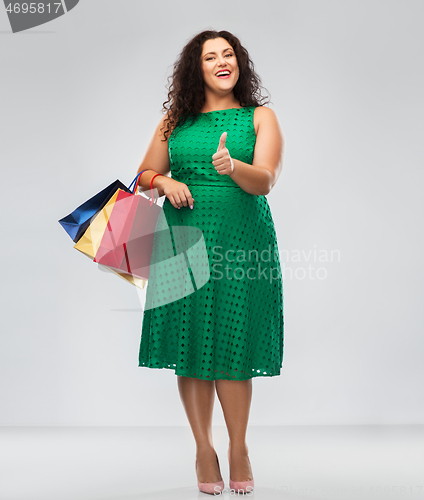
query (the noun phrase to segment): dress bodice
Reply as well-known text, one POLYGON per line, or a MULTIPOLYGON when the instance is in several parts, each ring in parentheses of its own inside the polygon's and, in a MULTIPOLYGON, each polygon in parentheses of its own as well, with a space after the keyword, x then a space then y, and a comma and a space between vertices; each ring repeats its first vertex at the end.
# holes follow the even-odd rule
POLYGON ((171 177, 188 185, 197 184, 240 187, 227 175, 220 175, 212 163, 212 156, 216 153, 222 133, 227 132, 225 144, 232 158, 252 165, 256 136, 253 122, 254 106, 240 108, 233 108, 197 114, 197 117, 190 117, 182 125, 178 124, 170 136, 168 142, 168 147, 170 162, 171 177))

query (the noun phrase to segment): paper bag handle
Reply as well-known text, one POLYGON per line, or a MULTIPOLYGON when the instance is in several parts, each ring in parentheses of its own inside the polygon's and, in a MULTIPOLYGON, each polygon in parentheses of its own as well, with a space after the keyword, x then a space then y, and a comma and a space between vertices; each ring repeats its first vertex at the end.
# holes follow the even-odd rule
MULTIPOLYGON (((128 188, 134 195, 137 188, 139 179, 142 173, 149 169, 145 169, 137 174, 137 175, 131 183, 128 188), (132 187, 133 185, 134 183, 134 187, 132 187)), ((151 185, 151 190, 152 196, 151 194, 152 199, 150 205, 152 205, 154 201, 153 192, 153 179, 157 176, 162 175, 164 174, 157 173, 152 177, 150 185, 151 185)))
POLYGON ((136 191, 139 179, 142 173, 146 171, 147 169, 144 170, 138 173, 134 179, 131 183, 128 188, 132 193, 133 194, 135 194, 135 190, 136 191), (132 187, 134 183, 134 187, 132 189, 132 187))

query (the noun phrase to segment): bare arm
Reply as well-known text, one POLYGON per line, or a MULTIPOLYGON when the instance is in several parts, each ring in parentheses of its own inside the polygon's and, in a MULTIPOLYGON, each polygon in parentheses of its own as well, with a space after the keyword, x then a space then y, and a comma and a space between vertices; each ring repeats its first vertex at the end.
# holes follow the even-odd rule
POLYGON ((151 179, 158 173, 163 175, 155 177, 153 181, 153 187, 157 189, 159 196, 166 195, 173 206, 177 208, 183 206, 193 205, 193 199, 187 185, 167 176, 170 171, 170 164, 168 148, 168 139, 162 140, 165 138, 163 133, 165 129, 161 130, 163 128, 166 117, 165 115, 161 120, 156 128, 145 155, 137 172, 138 173, 144 170, 148 170, 140 176, 138 184, 143 192, 151 190, 151 179))
MULTIPOLYGON (((164 141, 161 139, 164 139, 163 131, 160 130, 164 124, 165 117, 160 120, 160 121, 155 130, 144 157, 138 170, 137 174, 143 170, 148 170, 140 176, 138 185, 143 192, 150 190, 150 186, 151 180, 156 173, 160 173, 164 176, 167 176, 170 171, 170 165, 168 149, 168 140, 164 141)), ((154 187, 158 189, 159 196, 163 196, 163 187, 162 187, 158 176, 153 180, 154 187)))
POLYGON ((273 110, 262 106, 255 109, 254 118, 254 123, 257 124, 257 135, 252 165, 243 162, 233 158, 234 169, 231 173, 231 168, 226 168, 226 164, 230 162, 226 158, 225 150, 218 152, 213 155, 213 162, 219 173, 226 174, 230 176, 243 190, 251 194, 258 195, 267 195, 271 190, 277 181, 282 169, 284 150, 284 137, 277 118, 273 110))

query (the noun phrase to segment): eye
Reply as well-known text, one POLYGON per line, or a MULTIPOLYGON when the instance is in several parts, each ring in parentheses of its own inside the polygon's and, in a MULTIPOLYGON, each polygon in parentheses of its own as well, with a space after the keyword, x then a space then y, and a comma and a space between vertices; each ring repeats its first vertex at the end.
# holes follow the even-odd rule
POLYGON ((229 53, 225 56, 229 55, 228 56, 232 57, 234 55, 231 53, 229 53))

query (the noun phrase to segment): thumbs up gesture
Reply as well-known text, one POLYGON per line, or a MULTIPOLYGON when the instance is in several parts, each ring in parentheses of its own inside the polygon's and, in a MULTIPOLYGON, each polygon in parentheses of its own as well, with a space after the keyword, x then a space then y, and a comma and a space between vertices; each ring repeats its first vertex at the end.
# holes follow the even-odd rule
POLYGON ((213 161, 212 162, 217 172, 221 175, 227 175, 231 174, 234 170, 234 165, 233 160, 230 155, 228 150, 225 146, 225 142, 227 137, 227 132, 223 132, 220 139, 217 151, 212 157, 213 161))

